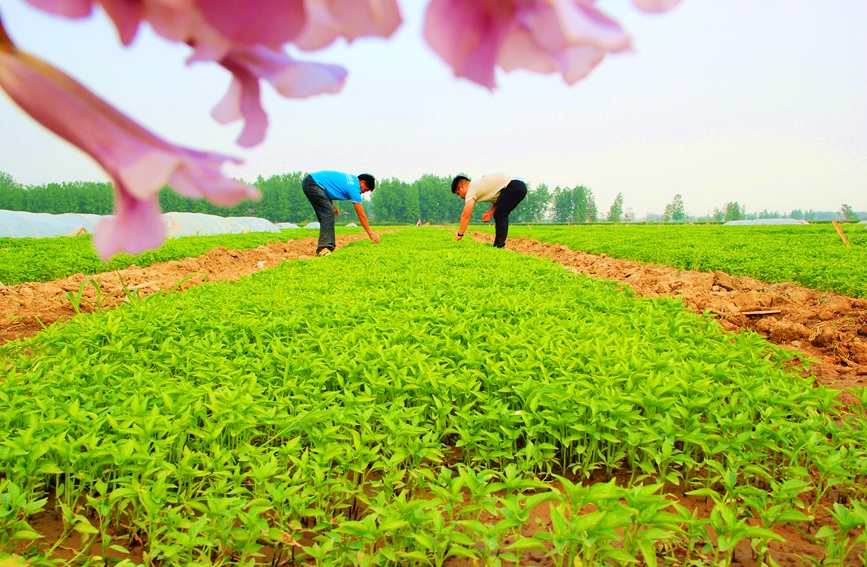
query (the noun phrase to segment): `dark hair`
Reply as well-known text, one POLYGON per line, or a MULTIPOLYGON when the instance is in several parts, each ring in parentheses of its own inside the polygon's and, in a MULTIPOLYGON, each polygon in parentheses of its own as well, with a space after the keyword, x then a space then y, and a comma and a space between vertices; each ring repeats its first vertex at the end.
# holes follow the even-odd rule
POLYGON ((359 174, 357 177, 359 181, 364 181, 367 187, 370 191, 374 190, 376 185, 376 181, 374 177, 370 174, 366 173, 359 174))
POLYGON ((469 181, 471 180, 467 177, 462 175, 457 175, 453 180, 451 185, 451 189, 452 193, 456 193, 459 183, 464 180, 469 181))

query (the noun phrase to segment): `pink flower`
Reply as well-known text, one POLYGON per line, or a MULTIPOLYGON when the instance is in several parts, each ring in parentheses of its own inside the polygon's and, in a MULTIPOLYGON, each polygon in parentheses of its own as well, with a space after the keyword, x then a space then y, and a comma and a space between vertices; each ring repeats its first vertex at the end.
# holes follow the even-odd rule
POLYGON ((176 191, 188 197, 203 197, 219 205, 233 205, 244 199, 256 199, 260 196, 256 189, 240 182, 227 179, 218 171, 222 164, 234 158, 195 151, 167 143, 137 124, 96 96, 75 80, 40 60, 16 49, 9 44, 0 42, 0 85, 21 108, 44 126, 90 155, 108 172, 114 182, 116 194, 115 217, 104 220, 99 226, 94 243, 103 260, 120 251, 135 253, 158 246, 164 239, 164 228, 160 220, 157 195, 163 185, 168 184, 176 191))
MULTIPOLYGON (((491 88, 495 86, 495 66, 508 71, 521 68, 544 73, 559 72, 570 85, 584 77, 610 52, 620 52, 631 48, 631 40, 619 24, 595 8, 595 0, 431 0, 427 9, 424 27, 425 38, 433 48, 454 70, 455 74, 491 88)), ((632 0, 637 7, 645 11, 663 11, 676 5, 680 0, 632 0)))
POLYGON ((233 81, 225 97, 213 110, 212 115, 219 123, 227 123, 243 118, 246 123, 237 143, 248 148, 263 141, 267 124, 267 116, 260 102, 259 79, 266 79, 283 97, 302 98, 323 93, 335 93, 343 88, 347 74, 345 69, 338 66, 298 61, 285 54, 274 52, 264 47, 235 48, 220 63, 233 74, 233 81))
POLYGON ((305 0, 307 22, 300 35, 293 40, 300 49, 311 50, 325 47, 341 36, 346 38, 350 42, 357 37, 374 35, 389 38, 402 21, 399 9, 395 0, 305 0))
POLYGON ((632 0, 633 4, 639 9, 645 12, 654 13, 664 12, 673 8, 679 4, 681 0, 632 0))

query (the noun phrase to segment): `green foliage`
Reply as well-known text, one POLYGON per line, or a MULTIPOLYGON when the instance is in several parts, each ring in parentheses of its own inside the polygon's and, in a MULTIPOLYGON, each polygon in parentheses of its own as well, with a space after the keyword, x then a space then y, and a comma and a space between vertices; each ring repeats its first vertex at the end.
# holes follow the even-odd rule
MULTIPOLYGON (((778 536, 772 528, 786 524, 805 531, 814 496, 832 486, 853 505, 832 509, 839 526, 816 534, 835 558, 860 541, 867 470, 867 423, 833 405, 836 394, 798 375, 799 360, 752 333, 726 334, 711 320, 693 315, 677 301, 641 299, 613 284, 577 275, 547 260, 510 254, 429 227, 384 234, 380 245, 358 240, 325 258, 285 263, 238 280, 195 287, 182 294, 148 296, 120 308, 54 325, 36 337, 0 346, 4 363, 0 386, 0 527, 35 543, 24 552, 28 561, 43 561, 53 550, 27 530, 35 514, 50 501, 68 533, 102 541, 102 554, 142 542, 145 564, 202 565, 272 563, 332 565, 444 565, 450 557, 493 566, 518 563, 525 551, 543 552, 554 565, 725 564, 738 540, 763 550, 778 536), (665 487, 679 484, 713 503, 706 517, 684 514, 665 487), (544 510, 552 522, 532 525, 530 511, 544 510)), ((0 540, 0 554, 21 550, 10 538, 0 540)), ((70 565, 91 561, 83 549, 70 565)))
POLYGON ((618 193, 613 202, 610 208, 606 219, 610 222, 620 222, 621 218, 623 215, 623 197, 622 193, 618 193))
POLYGON ((400 223, 405 224, 414 224, 421 216, 419 202, 419 188, 414 184, 410 184, 394 179, 385 179, 378 182, 375 190, 371 195, 371 202, 374 220, 400 223))

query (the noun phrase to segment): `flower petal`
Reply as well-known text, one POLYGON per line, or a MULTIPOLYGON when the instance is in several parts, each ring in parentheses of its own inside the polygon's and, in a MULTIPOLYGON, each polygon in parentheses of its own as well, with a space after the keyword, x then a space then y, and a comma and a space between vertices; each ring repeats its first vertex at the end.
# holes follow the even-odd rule
POLYGON ((128 237, 118 238, 115 231, 153 230, 155 224, 150 217, 159 191, 165 183, 178 183, 176 190, 189 197, 205 197, 220 205, 234 204, 245 198, 257 198, 259 191, 238 181, 227 179, 219 173, 219 166, 233 158, 220 155, 198 152, 169 144, 137 124, 96 96, 75 80, 40 60, 16 49, 0 49, 0 85, 21 108, 46 127, 90 155, 109 173, 115 184, 117 220, 106 224, 111 235, 100 239, 103 251, 137 250, 140 242, 150 246, 163 240, 163 231, 140 235, 135 243, 128 237))
POLYGON ((318 94, 338 92, 344 85, 347 72, 340 66, 298 61, 283 53, 278 53, 261 46, 235 49, 220 63, 233 74, 233 81, 226 95, 211 113, 218 122, 227 123, 240 119, 246 120, 245 126, 237 142, 240 146, 250 147, 263 141, 267 124, 267 116, 261 105, 259 79, 266 79, 283 97, 302 98, 318 94))
POLYGON ((489 88, 495 87, 494 69, 500 46, 505 39, 509 27, 513 20, 515 13, 513 1, 481 0, 431 0, 427 8, 424 24, 424 36, 429 44, 453 69, 456 76, 462 76, 489 88))
POLYGON ((645 12, 654 13, 664 12, 673 8, 679 4, 681 0, 632 0, 634 5, 639 9, 645 12))
POLYGON ((165 239, 165 227, 160 214, 158 198, 155 196, 147 200, 140 200, 130 197, 126 191, 122 190, 117 193, 114 215, 103 217, 97 225, 93 240, 94 246, 103 261, 107 261, 115 254, 121 252, 136 254, 159 247, 165 239))
POLYGON ((100 0, 100 3, 107 14, 113 22, 123 45, 130 45, 136 34, 140 23, 144 14, 144 6, 140 0, 100 0))
POLYGON ((71 18, 81 18, 89 16, 92 11, 93 0, 25 0, 31 5, 42 10, 53 14, 71 18))
POLYGON ((307 17, 305 26, 301 33, 293 42, 300 48, 306 50, 320 49, 330 44, 338 37, 344 37, 349 41, 362 36, 374 36, 390 37, 400 24, 402 20, 396 0, 305 0, 305 8, 307 17))
POLYGON ((220 0, 198 0, 198 6, 205 20, 232 43, 242 45, 262 45, 277 49, 297 36, 304 27, 306 18, 304 7, 304 0, 247 0, 243 2, 220 0))

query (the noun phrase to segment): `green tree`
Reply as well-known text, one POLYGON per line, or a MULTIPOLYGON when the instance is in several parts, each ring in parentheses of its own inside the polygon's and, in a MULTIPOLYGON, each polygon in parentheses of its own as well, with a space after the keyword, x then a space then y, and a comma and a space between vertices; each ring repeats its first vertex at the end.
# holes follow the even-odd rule
POLYGON ((557 223, 565 223, 574 221, 574 195, 573 190, 567 187, 563 188, 557 186, 551 195, 551 199, 553 212, 553 220, 557 223))
POLYGON ((592 193, 588 194, 588 189, 581 184, 573 189, 573 220, 577 223, 586 223, 590 218, 590 200, 592 197, 592 193))
POLYGON ((845 221, 850 222, 859 222, 859 217, 857 213, 853 209, 849 204, 843 204, 840 210, 840 215, 845 221))
POLYGON ((15 182, 11 175, 4 172, 0 172, 0 209, 20 211, 24 210, 25 200, 24 189, 15 182))
POLYGON ((621 218, 623 214, 623 196, 621 191, 615 198, 610 208, 606 219, 610 222, 620 222, 621 218))
POLYGON ((684 203, 680 194, 676 194, 674 197, 672 202, 666 205, 663 217, 666 222, 671 221, 678 222, 682 222, 686 217, 684 203))
POLYGON ((741 207, 737 202, 728 202, 725 207, 725 212, 724 221, 743 220, 745 212, 745 207, 741 207))
POLYGON ((511 216, 514 222, 525 223, 536 223, 545 221, 551 198, 551 192, 545 184, 541 184, 532 190, 529 190, 527 196, 513 212, 511 216))
POLYGON ((437 224, 458 222, 462 210, 465 202, 451 192, 451 177, 442 177, 432 174, 425 174, 413 183, 418 194, 419 206, 419 214, 422 221, 437 224))
POLYGON ((417 186, 393 178, 383 180, 377 183, 376 189, 371 195, 372 215, 378 222, 387 222, 407 224, 414 224, 420 217, 419 196, 417 186))
POLYGON ((590 188, 585 188, 585 198, 587 205, 587 211, 586 222, 597 222, 598 218, 598 210, 594 195, 590 188))

